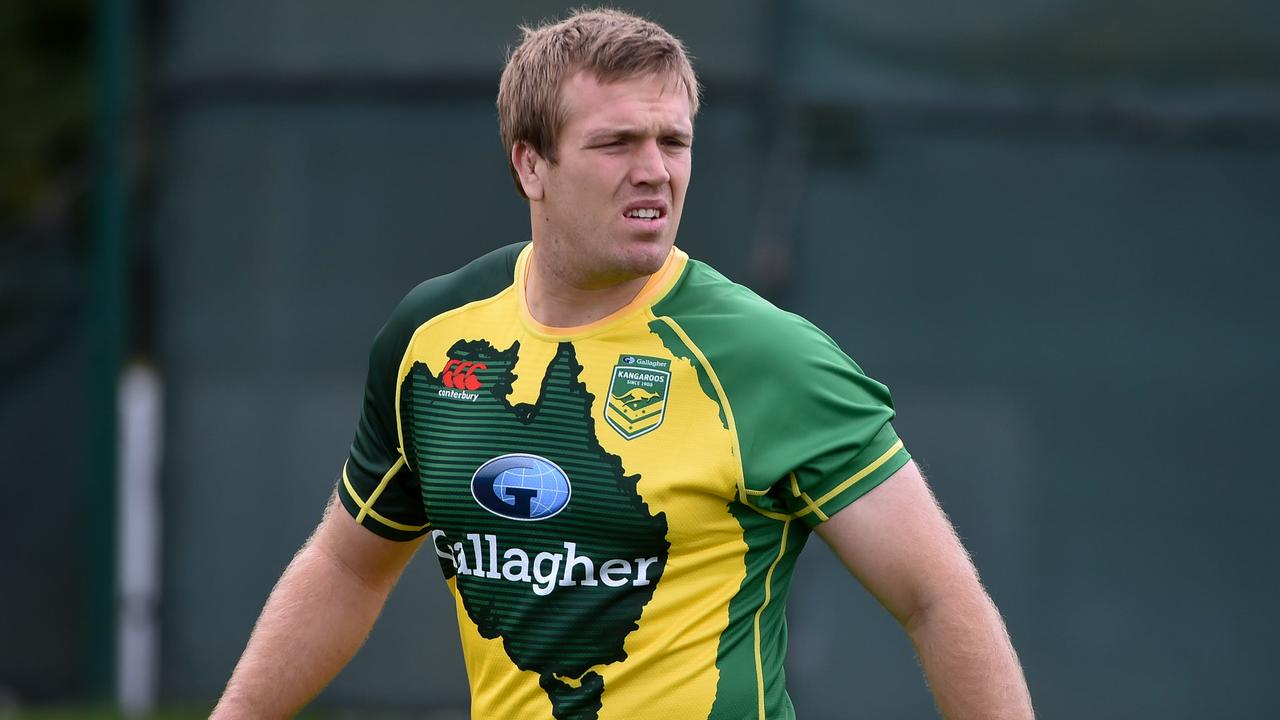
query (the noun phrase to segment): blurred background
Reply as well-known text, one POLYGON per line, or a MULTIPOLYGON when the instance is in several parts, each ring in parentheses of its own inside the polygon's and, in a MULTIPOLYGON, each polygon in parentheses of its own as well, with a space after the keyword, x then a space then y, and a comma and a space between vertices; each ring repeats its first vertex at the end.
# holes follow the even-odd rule
MULTIPOLYGON (((1280 350, 1280 4, 1267 0, 1002 0, 965 4, 901 0, 618 3, 662 23, 688 44, 705 87, 694 174, 678 244, 738 281, 824 327, 868 372, 894 389, 900 433, 925 468, 1006 617, 1043 718, 1255 718, 1280 716, 1275 518, 1280 486, 1273 463, 1280 350)), ((527 238, 528 211, 511 186, 492 108, 499 72, 518 25, 564 15, 565 3, 282 0, 20 0, 0 4, 0 433, 8 491, 0 511, 0 717, 201 716, 219 695, 272 583, 317 521, 353 435, 369 343, 395 303, 411 286, 492 248, 527 238)), ((902 632, 816 540, 805 554, 791 600, 790 689, 801 718, 933 718, 929 695, 902 632)), ((434 562, 412 565, 363 651, 314 705, 313 717, 466 717, 466 687, 452 609, 434 562)))

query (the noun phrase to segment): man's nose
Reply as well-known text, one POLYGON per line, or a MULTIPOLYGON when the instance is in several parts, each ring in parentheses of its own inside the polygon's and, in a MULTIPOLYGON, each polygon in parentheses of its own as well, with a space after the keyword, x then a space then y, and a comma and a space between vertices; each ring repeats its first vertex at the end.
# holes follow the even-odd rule
POLYGON ((639 144, 636 150, 633 161, 630 180, 635 185, 664 185, 671 179, 666 164, 666 158, 656 139, 649 139, 639 144))

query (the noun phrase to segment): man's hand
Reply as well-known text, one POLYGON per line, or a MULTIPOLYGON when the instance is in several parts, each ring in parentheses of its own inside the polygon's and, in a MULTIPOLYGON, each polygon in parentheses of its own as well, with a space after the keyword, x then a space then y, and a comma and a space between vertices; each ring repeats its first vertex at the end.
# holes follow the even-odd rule
POLYGON ((879 486, 819 526, 818 533, 833 549, 846 566, 904 627, 915 646, 942 715, 950 720, 1029 720, 1034 714, 1023 674, 999 612, 979 582, 975 568, 914 462, 909 463, 879 486))
POLYGON ((391 542, 356 524, 334 495, 317 530, 295 556, 272 591, 211 720, 291 718, 341 670, 363 642, 396 581, 422 541, 391 542))

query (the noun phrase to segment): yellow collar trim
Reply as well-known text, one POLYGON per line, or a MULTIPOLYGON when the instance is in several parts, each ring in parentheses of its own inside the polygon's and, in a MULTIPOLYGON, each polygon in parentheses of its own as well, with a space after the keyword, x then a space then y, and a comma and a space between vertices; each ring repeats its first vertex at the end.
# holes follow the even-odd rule
POLYGON ((673 246, 661 268, 651 275, 640 291, 629 303, 603 318, 588 324, 570 327, 555 327, 542 324, 533 317, 528 308, 525 292, 533 244, 529 243, 519 254, 515 268, 515 288, 521 321, 530 332, 547 340, 565 341, 597 334, 620 323, 636 313, 651 306, 667 294, 681 275, 688 261, 688 254, 673 246))

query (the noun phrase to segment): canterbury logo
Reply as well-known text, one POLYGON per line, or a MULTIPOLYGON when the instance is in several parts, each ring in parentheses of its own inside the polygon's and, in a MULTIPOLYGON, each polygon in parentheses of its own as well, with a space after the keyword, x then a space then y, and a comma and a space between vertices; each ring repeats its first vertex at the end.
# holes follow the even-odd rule
POLYGON ((488 369, 486 365, 482 363, 450 359, 446 364, 441 376, 441 380, 446 387, 462 390, 477 390, 483 385, 475 375, 476 371, 488 369))

